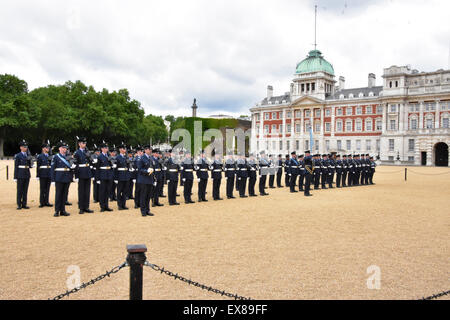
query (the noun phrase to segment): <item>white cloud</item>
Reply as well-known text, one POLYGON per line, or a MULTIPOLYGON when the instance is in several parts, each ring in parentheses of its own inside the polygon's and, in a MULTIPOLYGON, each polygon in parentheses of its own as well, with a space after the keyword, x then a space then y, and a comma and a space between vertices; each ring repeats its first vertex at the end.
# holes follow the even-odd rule
MULTIPOLYGON (((193 97, 197 98, 200 116, 215 113, 241 114, 248 113, 248 108, 265 96, 266 86, 272 84, 277 95, 289 91, 289 84, 297 63, 306 56, 314 40, 314 1, 308 1, 121 1, 20 1, 3 2, 0 14, 0 28, 5 31, 0 39, 0 73, 14 73, 29 83, 30 88, 79 79, 99 90, 105 87, 111 90, 128 88, 132 96, 141 102, 148 113, 161 114, 189 115, 193 97)), ((380 85, 382 69, 389 66, 411 64, 413 68, 426 71, 447 68, 450 37, 450 25, 447 18, 450 8, 449 1, 318 1, 318 47, 333 65, 337 76, 346 76, 346 87, 366 86, 368 72, 374 72, 380 85)))

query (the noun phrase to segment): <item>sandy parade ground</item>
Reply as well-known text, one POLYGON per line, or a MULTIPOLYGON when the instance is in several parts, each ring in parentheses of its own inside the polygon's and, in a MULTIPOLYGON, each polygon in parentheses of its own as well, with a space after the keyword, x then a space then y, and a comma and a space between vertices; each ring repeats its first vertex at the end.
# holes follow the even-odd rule
MULTIPOLYGON (((116 203, 111 204, 114 212, 100 213, 98 204, 91 204, 94 214, 78 215, 76 183, 71 184, 69 198, 73 205, 66 208, 71 217, 53 217, 53 208, 39 208, 39 189, 37 179, 31 178, 28 196, 29 210, 16 210, 16 187, 12 179, 13 161, 0 161, 0 299, 47 299, 65 291, 69 265, 80 267, 82 283, 125 261, 127 244, 147 244, 147 260, 173 272, 213 287, 255 299, 416 299, 450 289, 450 168, 408 167, 408 180, 404 180, 404 167, 386 166, 377 167, 374 179, 375 185, 338 189, 312 191, 314 197, 304 197, 302 193, 290 194, 288 188, 266 189, 270 196, 218 201, 212 201, 212 180, 208 181, 207 202, 186 205, 180 196, 181 206, 168 206, 166 197, 161 200, 165 207, 151 208, 155 216, 143 218, 133 206, 132 200, 128 201, 129 211, 118 211, 116 203), (368 289, 367 280, 374 272, 366 272, 371 265, 380 270, 380 289, 368 289), (8 182, 5 170, 7 164, 10 169, 8 182)), ((221 296, 191 286, 144 267, 144 299, 226 299, 221 296)), ((129 299, 129 268, 123 268, 119 272, 65 299, 129 299)), ((197 200, 197 182, 194 182, 193 200, 197 200)), ((225 199, 225 179, 222 180, 221 195, 225 199)), ((54 186, 50 198, 54 204, 54 186)), ((182 195, 182 186, 177 192, 182 195)))

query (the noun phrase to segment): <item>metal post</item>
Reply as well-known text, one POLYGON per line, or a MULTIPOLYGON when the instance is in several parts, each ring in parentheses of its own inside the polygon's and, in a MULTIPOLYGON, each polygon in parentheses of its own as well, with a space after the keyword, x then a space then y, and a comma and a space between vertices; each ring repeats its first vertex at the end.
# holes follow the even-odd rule
POLYGON ((143 265, 146 261, 146 257, 145 253, 147 250, 146 246, 143 244, 141 245, 127 245, 127 253, 128 251, 127 262, 130 267, 130 300, 142 300, 143 276, 143 265))
POLYGON ((7 164, 6 169, 6 180, 9 180, 9 167, 7 164))
POLYGON ((407 181, 407 168, 405 168, 405 181, 407 181))

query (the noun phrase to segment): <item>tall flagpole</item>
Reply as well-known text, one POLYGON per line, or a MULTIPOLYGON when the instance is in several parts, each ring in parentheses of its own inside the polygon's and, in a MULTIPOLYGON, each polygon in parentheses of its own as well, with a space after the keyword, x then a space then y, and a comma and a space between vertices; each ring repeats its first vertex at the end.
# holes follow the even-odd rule
POLYGON ((315 5, 315 36, 314 45, 316 51, 317 45, 316 38, 317 22, 317 5, 315 5))

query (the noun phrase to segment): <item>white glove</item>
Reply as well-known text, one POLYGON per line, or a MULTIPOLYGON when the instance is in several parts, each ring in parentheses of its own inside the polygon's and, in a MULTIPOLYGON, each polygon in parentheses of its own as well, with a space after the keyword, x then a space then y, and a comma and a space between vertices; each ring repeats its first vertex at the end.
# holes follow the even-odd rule
POLYGON ((161 169, 166 170, 167 170, 167 167, 164 167, 161 169))
POLYGON ((102 182, 99 180, 95 182, 98 184, 100 184, 102 182))
POLYGON ((79 180, 80 179, 76 178, 72 181, 77 182, 79 182, 79 180))
POLYGON ((95 164, 98 162, 98 159, 93 159, 92 163, 95 164))
POLYGON ((118 184, 118 180, 114 180, 114 183, 117 184, 118 184))
POLYGON ((152 168, 148 168, 147 171, 149 174, 153 173, 154 169, 152 168))
POLYGON ((112 167, 113 169, 117 168, 117 164, 113 164, 112 167))
POLYGON ((183 178, 182 181, 185 182, 186 180, 186 178, 183 178))
POLYGON ((136 183, 136 179, 131 180, 134 182, 132 183, 136 183))
POLYGON ((129 172, 134 172, 134 170, 135 169, 131 168, 130 167, 129 172))
POLYGON ((50 182, 52 183, 50 184, 54 186, 55 184, 55 182, 50 182))
POLYGON ((94 180, 96 178, 92 177, 91 180, 94 180))
POLYGON ((200 182, 200 178, 197 178, 197 182, 200 182))
POLYGON ((13 182, 17 182, 17 179, 13 179, 13 182))
POLYGON ((39 177, 36 177, 36 180, 39 180, 39 177))
POLYGON ((154 182, 153 185, 155 188, 157 186, 157 182, 154 182))
POLYGON ((74 165, 73 163, 71 166, 71 169, 75 169, 76 167, 75 163, 74 165))
POLYGON ((241 177, 238 177, 238 180, 241 180, 241 177))
POLYGON ((291 176, 291 174, 287 174, 290 176, 291 176))

